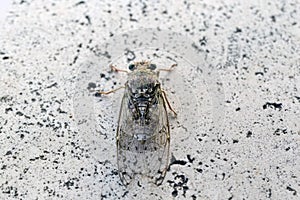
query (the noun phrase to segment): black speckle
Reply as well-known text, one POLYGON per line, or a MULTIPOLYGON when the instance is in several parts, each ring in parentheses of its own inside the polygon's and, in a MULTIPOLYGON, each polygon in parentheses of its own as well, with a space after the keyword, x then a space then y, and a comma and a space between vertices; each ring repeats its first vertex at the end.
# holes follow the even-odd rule
POLYGON ((281 129, 277 128, 273 134, 273 135, 277 135, 278 136, 282 134, 280 133, 284 134, 287 134, 287 129, 281 129))
POLYGON ((76 2, 75 6, 82 5, 80 4, 85 4, 85 1, 81 1, 77 3, 76 2))
POLYGON ((101 93, 97 92, 93 95, 96 97, 101 97, 101 93))
POLYGON ((131 13, 130 12, 129 17, 130 19, 128 20, 135 22, 139 21, 138 20, 134 18, 133 19, 133 14, 131 13))
POLYGON ((123 195, 122 194, 123 199, 129 192, 130 191, 125 191, 123 195))
POLYGON ((207 40, 205 36, 203 37, 199 40, 201 46, 205 46, 207 44, 207 40))
POLYGON ((272 103, 268 102, 263 105, 263 109, 271 108, 277 110, 275 109, 281 110, 282 108, 282 103, 272 103))
POLYGON ((132 51, 128 49, 126 49, 125 52, 126 58, 127 56, 127 61, 129 62, 133 61, 136 57, 134 51, 132 51))
POLYGON ((239 106, 237 109, 236 107, 236 111, 240 111, 241 110, 239 106))
POLYGON ((252 132, 250 131, 248 131, 246 137, 248 138, 252 136, 252 132))
POLYGON ((7 151, 5 155, 8 156, 6 155, 11 155, 13 153, 11 151, 7 151))
POLYGON ((176 190, 175 189, 172 193, 173 198, 174 197, 178 196, 178 191, 176 190))
POLYGON ((5 103, 11 101, 13 98, 7 95, 5 96, 4 96, 0 98, 0 102, 4 102, 5 103))
POLYGON ((273 14, 271 17, 272 22, 276 22, 276 18, 273 14))
POLYGON ((191 158, 191 155, 189 154, 188 153, 187 158, 190 163, 194 163, 192 162, 196 159, 195 158, 191 158))
POLYGON ((263 76, 265 74, 262 72, 255 72, 255 75, 259 75, 263 76))
POLYGON ((199 168, 200 169, 196 169, 197 172, 202 173, 203 171, 203 170, 199 168))
POLYGON ((91 82, 89 83, 88 84, 87 90, 88 88, 88 90, 96 88, 96 84, 92 82, 91 82))
POLYGON ((50 88, 55 87, 57 88, 57 82, 56 82, 52 84, 46 87, 46 88, 50 88))
POLYGON ((235 139, 233 139, 233 143, 238 143, 239 141, 235 139))
POLYGON ((289 151, 290 149, 290 147, 288 147, 284 150, 289 151))
POLYGON ((296 96, 295 97, 300 103, 300 97, 296 96))
POLYGON ((74 186, 74 182, 72 180, 68 180, 68 181, 64 183, 64 187, 65 185, 69 190, 71 186, 74 186))
POLYGON ((10 58, 7 56, 5 56, 1 59, 6 60, 10 58))
POLYGON ((238 33, 242 32, 242 29, 241 29, 237 27, 236 28, 236 29, 234 33, 238 33))
POLYGON ((268 198, 271 198, 272 194, 272 190, 270 188, 267 190, 268 196, 268 198))
POLYGON ((172 165, 177 165, 175 164, 180 165, 185 165, 187 162, 183 160, 175 160, 177 159, 173 156, 175 155, 172 155, 170 167, 172 165))
POLYGON ((87 18, 88 24, 91 24, 91 20, 89 16, 87 15, 85 16, 86 20, 87 18))
POLYGON ((8 108, 6 108, 5 111, 6 114, 11 111, 12 111, 14 110, 10 107, 8 108))
POLYGON ((19 110, 16 114, 17 115, 22 116, 25 115, 21 112, 19 110))
POLYGON ((294 196, 297 194, 297 191, 289 186, 288 185, 286 189, 290 191, 292 191, 294 196))
POLYGON ((139 180, 137 183, 137 184, 139 187, 143 187, 142 186, 140 182, 139 180))

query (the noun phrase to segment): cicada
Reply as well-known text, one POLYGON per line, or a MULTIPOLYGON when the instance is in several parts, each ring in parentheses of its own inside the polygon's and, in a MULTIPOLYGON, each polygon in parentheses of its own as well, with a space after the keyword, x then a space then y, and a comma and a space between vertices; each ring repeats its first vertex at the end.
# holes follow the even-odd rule
MULTIPOLYGON (((141 61, 129 65, 129 71, 118 69, 115 67, 111 66, 114 71, 122 71, 128 73, 128 79, 124 86, 125 90, 121 103, 116 136, 117 150, 117 156, 118 170, 121 181, 126 186, 134 182, 133 180, 138 183, 145 178, 150 182, 159 185, 163 182, 165 176, 169 165, 170 133, 169 119, 168 117, 167 106, 176 116, 176 112, 172 108, 167 98, 166 93, 161 87, 159 76, 159 71, 170 71, 176 64, 172 65, 169 69, 156 69, 156 65, 146 61, 141 61)), ((108 94, 121 88, 119 88, 108 92, 99 92, 102 94, 108 94)))

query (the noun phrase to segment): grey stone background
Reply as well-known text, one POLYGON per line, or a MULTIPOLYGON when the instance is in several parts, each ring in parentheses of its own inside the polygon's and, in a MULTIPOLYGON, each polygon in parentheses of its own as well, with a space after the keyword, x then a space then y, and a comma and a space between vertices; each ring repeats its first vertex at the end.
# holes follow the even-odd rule
MULTIPOLYGON (((55 1, 13 1, 0 32, 0 174, 0 199, 299 199, 300 187, 300 91, 300 24, 299 1, 106 1, 73 1, 69 0, 55 1), (101 65, 104 59, 124 69, 133 60, 149 59, 163 68, 178 62, 178 66, 173 72, 161 74, 161 80, 171 102, 178 113, 178 118, 171 118, 171 165, 162 186, 140 187, 136 185, 126 188, 121 183, 117 174, 115 132, 122 91, 106 96, 95 96, 92 89, 108 90, 124 84, 127 75, 111 73, 107 65, 101 65), (165 31, 173 33, 166 41, 175 42, 180 51, 172 53, 161 48, 121 49, 118 45, 109 49, 103 44, 112 44, 113 39, 124 33, 135 33, 146 28, 157 31, 158 36, 165 31), (199 64, 188 58, 189 52, 198 52, 199 64), (173 39, 178 32, 186 41, 173 39), (117 57, 113 56, 115 51, 119 53, 117 57)), ((130 39, 130 34, 127 45, 137 46, 130 39)))

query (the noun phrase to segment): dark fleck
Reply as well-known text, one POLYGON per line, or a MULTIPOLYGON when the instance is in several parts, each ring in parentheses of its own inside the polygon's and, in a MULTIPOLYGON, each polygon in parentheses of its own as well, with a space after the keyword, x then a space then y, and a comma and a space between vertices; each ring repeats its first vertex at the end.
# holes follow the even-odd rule
POLYGON ((239 33, 242 32, 242 29, 241 29, 237 27, 235 31, 235 33, 239 33))
POLYGON ((255 72, 255 75, 259 75, 263 76, 265 74, 262 72, 255 72))
POLYGON ((273 14, 271 17, 272 22, 276 22, 276 18, 273 14))
POLYGON ((101 97, 102 96, 101 93, 97 92, 93 95, 96 97, 101 97))
POLYGON ((188 153, 187 158, 190 163, 194 163, 192 162, 196 159, 195 158, 191 158, 191 155, 189 154, 188 153))
POLYGON ((138 181, 137 184, 139 187, 142 187, 141 183, 138 181))
POLYGON ((65 185, 69 190, 71 186, 74 186, 74 182, 72 180, 68 180, 68 181, 64 183, 64 187, 65 185))
POLYGON ((236 111, 240 111, 241 110, 239 106, 237 109, 236 107, 236 111))
POLYGON ((282 103, 272 103, 268 102, 263 105, 263 109, 271 108, 277 110, 275 109, 281 110, 282 108, 282 103))
POLYGON ((5 56, 1 59, 6 60, 10 58, 7 56, 5 56))
POLYGON ((25 115, 21 112, 19 110, 16 114, 17 115, 22 116, 25 115))
POLYGON ((250 131, 248 131, 246 137, 248 138, 252 136, 252 132, 250 131))
POLYGON ((207 40, 205 36, 199 40, 201 46, 205 46, 207 44, 207 40))
POLYGON ((127 60, 128 62, 133 61, 136 57, 134 51, 132 51, 128 49, 125 50, 125 54, 127 58, 127 60))
POLYGON ((75 6, 82 5, 80 4, 85 4, 85 1, 81 1, 77 3, 76 2, 75 6))
POLYGON ((187 162, 183 160, 175 160, 177 159, 173 156, 175 155, 172 155, 170 166, 173 165, 177 165, 175 164, 181 165, 185 165, 187 162))
POLYGON ((272 190, 270 188, 267 190, 268 194, 268 198, 271 198, 272 194, 272 190))
POLYGON ((10 106, 9 108, 6 108, 5 111, 6 115, 9 111, 13 111, 13 110, 10 106))
POLYGON ((173 198, 174 197, 178 196, 178 191, 176 190, 175 189, 172 193, 173 198))
POLYGON ((277 128, 273 134, 274 135, 280 136, 278 135, 282 134, 280 133, 287 134, 287 129, 281 129, 277 128))
POLYGON ((91 82, 89 83, 88 84, 87 90, 88 88, 88 90, 96 88, 96 84, 92 82, 91 82))
POLYGON ((4 103, 11 101, 13 98, 7 95, 5 96, 4 96, 0 98, 0 102, 6 102, 4 103))
POLYGON ((297 194, 297 191, 289 186, 288 185, 286 189, 290 191, 292 191, 294 196, 297 194))
POLYGON ((91 24, 91 20, 89 16, 87 15, 85 16, 86 20, 87 18, 88 24, 91 24))
POLYGON ((130 191, 125 191, 123 195, 122 194, 123 199, 129 192, 130 191))
POLYGON ((56 82, 46 87, 47 88, 57 87, 57 83, 56 82))

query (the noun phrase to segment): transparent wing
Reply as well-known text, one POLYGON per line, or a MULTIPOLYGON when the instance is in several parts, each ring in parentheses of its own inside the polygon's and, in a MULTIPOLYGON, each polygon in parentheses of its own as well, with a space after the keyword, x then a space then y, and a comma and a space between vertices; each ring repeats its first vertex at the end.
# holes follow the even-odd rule
POLYGON ((164 178, 168 167, 169 159, 169 155, 170 135, 168 118, 165 103, 161 93, 158 96, 158 103, 152 106, 149 110, 150 119, 148 125, 141 125, 138 120, 134 120, 131 112, 128 108, 128 104, 129 100, 125 91, 125 94, 122 100, 117 133, 117 154, 119 173, 121 179, 124 185, 130 184, 133 180, 140 181, 145 178, 150 182, 160 185, 164 178))

